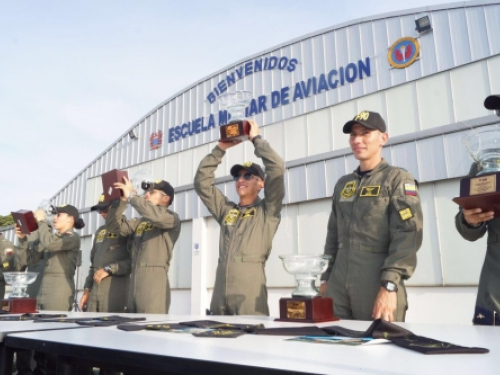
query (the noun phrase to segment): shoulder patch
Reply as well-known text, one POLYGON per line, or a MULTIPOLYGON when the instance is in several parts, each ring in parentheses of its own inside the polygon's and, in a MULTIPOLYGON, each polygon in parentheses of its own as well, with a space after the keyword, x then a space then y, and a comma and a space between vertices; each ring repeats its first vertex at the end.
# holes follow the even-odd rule
POLYGON ((403 221, 409 220, 410 219, 414 216, 410 208, 406 208, 404 209, 399 211, 400 216, 403 221))
POLYGON ((417 194, 417 192, 415 184, 405 183, 404 186, 404 194, 407 195, 416 196, 417 194))

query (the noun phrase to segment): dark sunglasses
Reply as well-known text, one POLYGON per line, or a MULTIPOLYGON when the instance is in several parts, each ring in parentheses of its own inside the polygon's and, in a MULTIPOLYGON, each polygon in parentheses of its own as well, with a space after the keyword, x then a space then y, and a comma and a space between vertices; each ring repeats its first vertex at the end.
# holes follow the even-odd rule
POLYGON ((242 175, 238 175, 234 176, 234 181, 237 181, 242 177, 247 181, 251 180, 252 177, 258 177, 251 173, 246 173, 242 175))
POLYGON ((104 213, 108 213, 109 209, 110 208, 105 208, 101 209, 97 209, 98 213, 100 214, 104 213))

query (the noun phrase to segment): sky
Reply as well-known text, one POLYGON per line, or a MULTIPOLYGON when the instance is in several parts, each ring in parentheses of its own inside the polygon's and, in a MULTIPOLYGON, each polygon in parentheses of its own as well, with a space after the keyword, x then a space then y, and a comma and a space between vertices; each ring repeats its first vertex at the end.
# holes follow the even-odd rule
POLYGON ((0 0, 0 216, 22 209, 36 209, 43 199, 49 199, 143 116, 169 97, 202 78, 246 57, 300 36, 347 21, 388 12, 453 2, 444 0, 357 0, 257 0, 249 1, 227 0, 88 0, 84 1, 42 0, 0 0))

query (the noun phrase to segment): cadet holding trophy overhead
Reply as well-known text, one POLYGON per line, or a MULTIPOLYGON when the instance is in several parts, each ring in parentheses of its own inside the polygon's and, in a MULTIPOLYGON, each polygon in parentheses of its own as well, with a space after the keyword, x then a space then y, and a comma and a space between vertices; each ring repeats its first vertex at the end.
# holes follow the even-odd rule
POLYGON ((229 201, 215 185, 215 171, 225 155, 227 149, 239 143, 221 142, 201 161, 194 180, 195 190, 210 212, 220 225, 219 258, 214 289, 210 306, 211 313, 217 315, 269 315, 265 274, 264 267, 271 251, 272 241, 280 222, 282 202, 285 194, 284 177, 285 169, 283 160, 260 135, 260 129, 254 120, 245 120, 251 125, 247 139, 253 143, 256 157, 262 158, 267 176, 259 165, 251 162, 235 165, 229 170, 235 181, 236 191, 239 197, 239 203, 229 201), (264 188, 264 199, 260 199, 258 193, 264 188))
POLYGON ((52 228, 43 210, 39 209, 33 212, 38 223, 38 229, 29 237, 34 241, 29 243, 26 234, 22 233, 20 227, 16 224, 16 234, 21 245, 15 250, 21 266, 27 265, 28 267, 38 262, 42 257, 46 259, 46 264, 41 285, 37 297, 37 308, 41 310, 47 310, 70 311, 74 300, 75 288, 74 276, 78 261, 80 246, 80 236, 73 230, 83 228, 85 224, 80 217, 76 207, 69 205, 54 207, 55 213, 53 224, 56 233, 52 233, 52 228))
MULTIPOLYGON (((130 271, 131 271, 131 261, 127 246, 127 237, 122 236, 118 233, 109 232, 104 224, 96 230, 90 257, 91 263, 84 287, 84 293, 81 298, 79 307, 83 310, 86 305, 86 312, 123 312, 126 305, 130 271)), ((104 202, 104 195, 101 195, 98 204, 91 207, 91 211, 98 211, 101 216, 106 220, 111 202, 104 202)))
POLYGON ((340 178, 334 189, 331 215, 329 219, 324 253, 332 256, 328 269, 322 276, 321 292, 327 297, 333 298, 335 315, 341 319, 369 320, 381 318, 388 321, 404 321, 407 308, 407 302, 404 281, 413 274, 417 260, 416 253, 422 243, 422 212, 417 183, 409 172, 401 168, 390 166, 382 157, 382 148, 388 139, 386 124, 380 115, 375 112, 363 111, 344 125, 343 132, 350 135, 349 143, 355 157, 360 163, 358 168, 353 172, 340 178))
POLYGON ((130 279, 127 308, 128 312, 145 313, 168 313, 170 302, 170 289, 168 277, 168 272, 173 253, 174 245, 180 235, 181 225, 179 216, 168 208, 174 201, 174 189, 167 181, 159 180, 154 182, 141 180, 135 188, 129 180, 124 177, 122 182, 116 182, 114 187, 122 190, 123 196, 110 207, 106 224, 107 231, 125 236, 132 236, 131 241, 132 270, 130 279), (128 220, 121 214, 127 209, 128 201, 141 217, 128 220), (136 196, 137 193, 145 192, 144 197, 136 196))

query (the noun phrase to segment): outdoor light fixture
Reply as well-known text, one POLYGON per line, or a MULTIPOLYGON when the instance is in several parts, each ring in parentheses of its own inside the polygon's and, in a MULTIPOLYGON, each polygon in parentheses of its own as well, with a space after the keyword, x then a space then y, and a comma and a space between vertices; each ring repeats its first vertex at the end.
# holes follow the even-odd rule
POLYGON ((131 139, 133 140, 137 140, 138 138, 138 137, 134 130, 130 130, 128 134, 131 139))
POLYGON ((415 20, 416 28, 416 29, 418 33, 422 33, 424 32, 432 29, 429 16, 425 16, 415 20))

